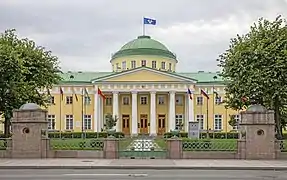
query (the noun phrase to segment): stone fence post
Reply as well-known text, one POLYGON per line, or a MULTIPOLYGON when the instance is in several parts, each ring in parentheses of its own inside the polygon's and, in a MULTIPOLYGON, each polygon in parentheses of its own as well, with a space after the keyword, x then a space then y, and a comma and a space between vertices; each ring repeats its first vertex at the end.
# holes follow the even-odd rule
POLYGON ((175 136, 176 137, 173 137, 169 139, 167 139, 167 158, 170 159, 181 159, 182 157, 182 139, 179 138, 175 136))

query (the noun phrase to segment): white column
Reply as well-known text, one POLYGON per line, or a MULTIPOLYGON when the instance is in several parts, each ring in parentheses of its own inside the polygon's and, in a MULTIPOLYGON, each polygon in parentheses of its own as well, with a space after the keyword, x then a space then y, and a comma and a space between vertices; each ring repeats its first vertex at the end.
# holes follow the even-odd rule
POLYGON ((137 135, 138 133, 138 113, 137 109, 138 111, 137 107, 138 109, 137 104, 137 93, 138 92, 134 91, 132 93, 132 124, 131 122, 132 126, 132 130, 131 134, 133 135, 137 135))
POLYGON ((192 93, 192 98, 191 100, 189 95, 187 100, 188 104, 187 102, 188 105, 188 120, 191 121, 195 121, 194 116, 194 97, 192 93))
POLYGON ((99 98, 98 91, 98 86, 95 86, 94 89, 95 93, 94 91, 94 118, 93 116, 94 120, 94 132, 99 132, 100 130, 98 123, 99 123, 99 100, 98 102, 99 98))
POLYGON ((103 127, 104 122, 103 121, 104 114, 103 113, 103 108, 104 100, 100 95, 99 97, 99 131, 100 129, 100 132, 103 127))
POLYGON ((120 128, 120 124, 119 109, 119 104, 118 97, 119 93, 117 92, 113 92, 113 116, 117 116, 117 118, 119 118, 117 122, 116 128, 116 132, 117 130, 118 132, 122 130, 120 128))
POLYGON ((174 130, 175 128, 175 92, 173 91, 172 90, 169 94, 169 120, 168 124, 169 126, 169 130, 174 130))
POLYGON ((150 92, 151 99, 150 103, 151 101, 150 108, 150 134, 151 136, 155 136, 157 135, 156 124, 156 92, 150 92))

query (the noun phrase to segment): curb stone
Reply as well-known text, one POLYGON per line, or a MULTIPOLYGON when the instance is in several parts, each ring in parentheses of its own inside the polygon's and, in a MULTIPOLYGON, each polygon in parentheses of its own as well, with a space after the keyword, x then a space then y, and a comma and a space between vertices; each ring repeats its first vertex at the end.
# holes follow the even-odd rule
POLYGON ((126 165, 120 166, 92 166, 94 165, 88 166, 42 166, 32 165, 30 166, 0 166, 0 169, 149 169, 166 170, 170 170, 174 169, 183 170, 189 169, 190 170, 246 170, 260 170, 279 171, 287 171, 287 167, 259 167, 261 166, 255 167, 205 167, 177 166, 124 166, 126 165))

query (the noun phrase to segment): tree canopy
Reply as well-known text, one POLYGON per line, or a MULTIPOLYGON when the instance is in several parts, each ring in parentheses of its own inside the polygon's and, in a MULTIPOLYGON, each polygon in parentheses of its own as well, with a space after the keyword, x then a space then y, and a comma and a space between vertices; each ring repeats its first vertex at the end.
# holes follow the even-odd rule
POLYGON ((249 32, 243 35, 237 35, 235 38, 231 39, 229 48, 224 53, 219 56, 219 67, 223 68, 220 75, 225 80, 226 86, 226 102, 228 106, 236 110, 242 109, 253 101, 263 105, 270 109, 275 110, 275 116, 277 132, 282 137, 282 129, 281 122, 285 122, 287 98, 287 25, 286 20, 279 16, 274 21, 270 21, 262 18, 260 18, 258 22, 252 25, 249 32))
POLYGON ((5 130, 6 136, 9 131, 9 122, 12 115, 12 110, 19 107, 26 102, 31 102, 36 103, 45 107, 48 101, 47 95, 39 92, 40 89, 49 88, 60 81, 60 69, 58 59, 57 57, 52 55, 51 51, 47 51, 44 47, 39 46, 38 47, 34 41, 27 39, 21 39, 15 34, 16 30, 12 29, 0 34, 0 108, 0 112, 4 113, 5 121, 5 130))

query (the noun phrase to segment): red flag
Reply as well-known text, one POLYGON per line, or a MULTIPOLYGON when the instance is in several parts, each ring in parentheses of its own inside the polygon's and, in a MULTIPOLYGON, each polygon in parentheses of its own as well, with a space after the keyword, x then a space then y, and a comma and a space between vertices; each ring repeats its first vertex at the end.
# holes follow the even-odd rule
POLYGON ((205 96, 208 100, 209 98, 209 97, 207 93, 203 90, 201 88, 201 95, 205 96))
POLYGON ((61 87, 60 86, 60 92, 61 98, 63 101, 63 91, 61 87))
POLYGON ((98 93, 104 100, 105 98, 105 96, 100 89, 99 87, 98 89, 98 93))

